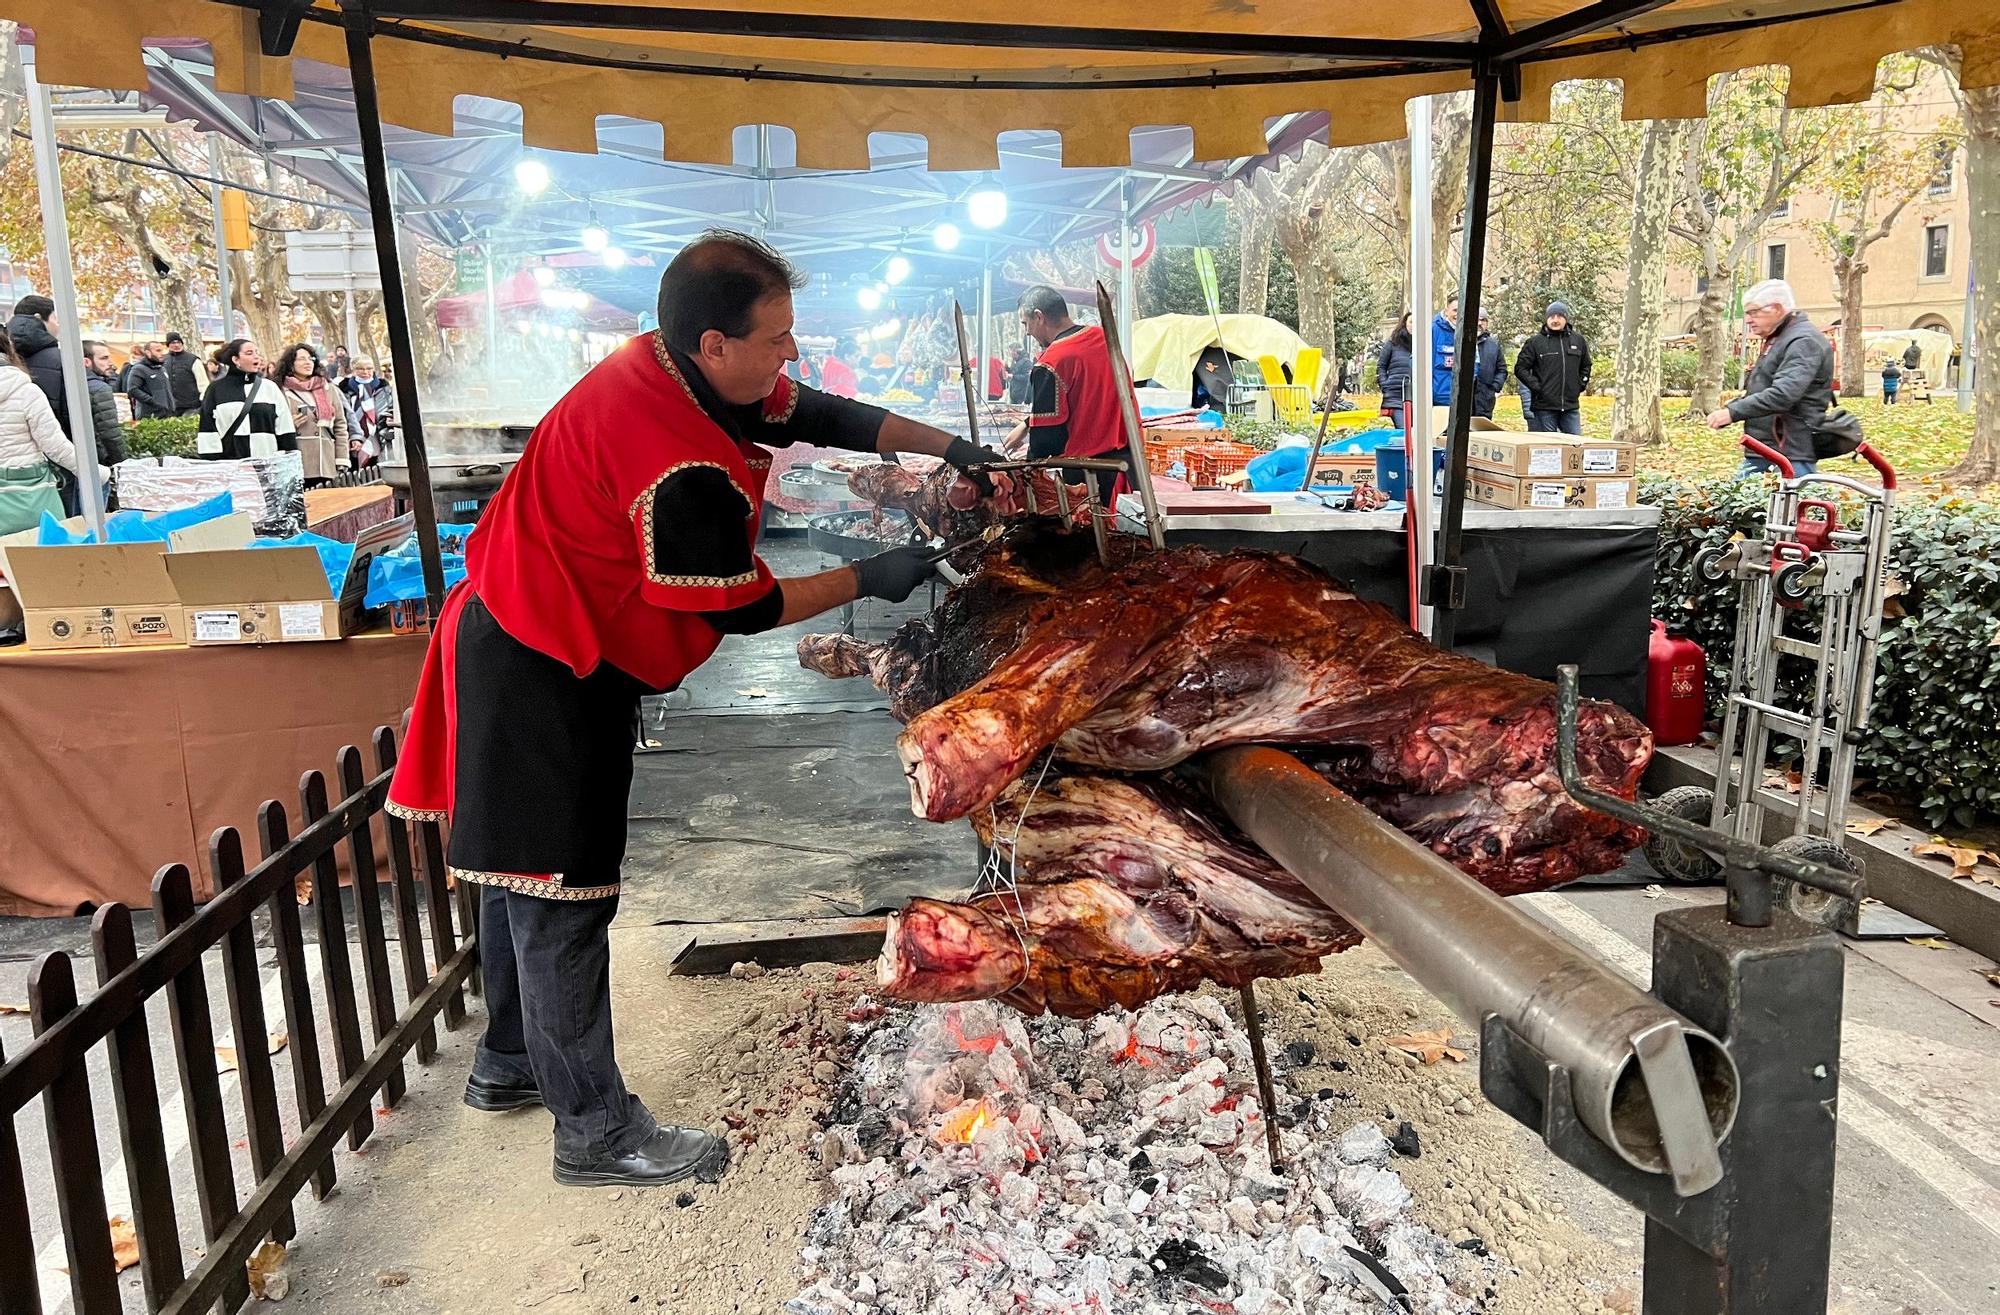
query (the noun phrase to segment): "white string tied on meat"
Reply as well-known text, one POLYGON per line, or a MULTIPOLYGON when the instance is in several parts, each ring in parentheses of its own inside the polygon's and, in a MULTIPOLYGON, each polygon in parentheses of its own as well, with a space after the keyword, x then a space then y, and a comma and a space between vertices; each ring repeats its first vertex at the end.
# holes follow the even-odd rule
POLYGON ((1016 936, 1021 952, 1023 968, 1022 976, 1007 989, 1016 989, 1027 981, 1031 973, 1025 911, 1018 889, 1018 841, 1029 810, 1037 798, 1053 763, 1054 750, 1051 746, 1025 799, 1021 802, 1012 833, 1005 841, 1007 855, 1004 867, 1000 855, 999 821, 996 807, 989 803, 989 821, 995 844, 989 845, 985 862, 968 897, 971 902, 991 897, 1002 921, 1016 936), (1012 906, 1011 914, 1007 903, 1011 896, 1012 906))

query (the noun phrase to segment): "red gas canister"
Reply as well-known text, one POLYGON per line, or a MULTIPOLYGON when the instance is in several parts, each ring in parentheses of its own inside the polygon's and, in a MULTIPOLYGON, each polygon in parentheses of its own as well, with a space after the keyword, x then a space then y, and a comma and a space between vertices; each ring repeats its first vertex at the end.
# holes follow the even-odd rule
POLYGON ((1689 745, 1698 739, 1705 715, 1705 653, 1700 646, 1684 635, 1670 635, 1664 622, 1654 619, 1648 653, 1647 688, 1645 720, 1654 733, 1657 746, 1689 745))

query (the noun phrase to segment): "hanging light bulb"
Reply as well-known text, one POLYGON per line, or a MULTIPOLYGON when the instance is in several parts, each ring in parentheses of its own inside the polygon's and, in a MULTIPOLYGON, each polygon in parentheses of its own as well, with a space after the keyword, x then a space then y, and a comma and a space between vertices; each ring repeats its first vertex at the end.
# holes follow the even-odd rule
POLYGON ((554 268, 544 265, 534 267, 532 277, 539 288, 549 288, 555 283, 556 275, 554 268))
POLYGON ((551 181, 551 175, 547 166, 538 159, 525 158, 516 163, 514 175, 519 190, 529 196, 538 196, 547 189, 551 181))
POLYGON ((962 235, 958 226, 949 222, 937 224, 932 233, 933 244, 941 251, 953 251, 959 246, 962 235))
POLYGON ((871 285, 860 289, 857 294, 857 303, 862 310, 872 312, 880 308, 883 300, 881 291, 871 285))
POLYGON ((606 268, 613 270, 619 270, 626 266, 629 260, 627 253, 621 247, 609 246, 602 254, 602 260, 606 268))
POLYGON ((884 276, 889 285, 899 285, 909 277, 912 271, 911 263, 904 255, 898 254, 891 257, 886 265, 884 276))
POLYGON ((595 253, 601 253, 609 247, 611 240, 611 234, 598 220, 593 207, 590 212, 588 222, 580 234, 581 243, 586 250, 595 253))
POLYGON ((967 199, 967 214, 973 225, 983 229, 994 229, 1005 223, 1008 212, 1008 198, 1004 192, 997 188, 985 188, 970 194, 967 199))

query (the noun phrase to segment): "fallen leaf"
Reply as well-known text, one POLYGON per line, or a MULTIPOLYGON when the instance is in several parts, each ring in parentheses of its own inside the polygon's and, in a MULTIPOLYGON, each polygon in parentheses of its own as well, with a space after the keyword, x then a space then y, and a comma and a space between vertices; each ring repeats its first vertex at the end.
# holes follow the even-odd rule
POLYGON ((739 696, 751 698, 763 698, 769 696, 770 691, 762 687, 753 687, 748 689, 743 689, 735 691, 739 696))
POLYGON ((238 1056, 236 1048, 232 1046, 215 1046, 215 1052, 218 1074, 225 1074, 238 1070, 238 1056))
POLYGON ((1643 897, 1649 899, 1660 899, 1665 893, 1665 888, 1656 884, 1645 887, 1642 893, 1643 897))
POLYGON ((284 1243, 268 1240, 245 1262, 250 1290, 260 1300, 282 1301, 289 1292, 289 1279, 283 1268, 287 1253, 284 1243))
POLYGON ((2000 628, 1997 628, 1989 643, 1988 647, 2000 648, 2000 628))
POLYGON ((0 1016, 15 1015, 24 1015, 29 1012, 27 1006, 3 1002, 0 1002, 0 1016))
POLYGON ((285 1050, 289 1043, 288 1033, 283 1032, 271 1033, 267 1038, 268 1053, 275 1056, 285 1050))
POLYGON ((1989 983, 2000 988, 2000 970, 1983 970, 1982 975, 1989 983))
POLYGON ((1912 945, 1935 950, 1942 950, 1950 948, 1950 942, 1936 937, 1913 938, 1905 938, 1906 942, 1912 945))
POLYGON ((1883 596, 1884 600, 1883 616, 1891 620, 1906 616, 1905 609, 1898 599, 1909 592, 1907 583, 1899 577, 1893 574, 1885 576, 1883 596))
POLYGON ((313 876, 309 873, 303 873, 296 877, 294 885, 296 902, 301 906, 311 905, 314 887, 313 876))
POLYGON ((1863 836, 1872 836, 1884 830, 1897 828, 1899 824, 1894 818, 1878 817, 1866 819, 1855 819, 1847 821, 1845 829, 1848 833, 1863 836))
POLYGON ((1982 860, 2000 869, 2000 856, 1988 850, 1952 842, 1939 836, 1915 846, 1911 850, 1913 856, 1941 858, 1952 864, 1951 878, 1985 881, 1983 875, 1975 878, 1975 870, 1982 860))
POLYGON ((121 1272, 139 1263, 139 1246, 134 1224, 124 1216, 113 1216, 109 1221, 109 1226, 113 1257, 116 1270, 121 1272))
POLYGON ((1418 1056, 1427 1065, 1434 1064, 1447 1057, 1457 1062, 1463 1062, 1467 1057, 1466 1052, 1453 1048, 1448 1044, 1451 1034, 1447 1029, 1432 1030, 1388 1038, 1385 1044, 1418 1056))

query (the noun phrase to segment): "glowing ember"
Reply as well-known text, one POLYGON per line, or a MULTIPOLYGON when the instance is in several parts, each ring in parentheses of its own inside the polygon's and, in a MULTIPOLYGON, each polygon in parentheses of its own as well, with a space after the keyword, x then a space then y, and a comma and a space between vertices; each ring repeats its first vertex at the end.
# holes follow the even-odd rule
POLYGON ((992 1114, 985 1100, 980 1100, 969 1107, 949 1115, 937 1134, 938 1140, 946 1142, 969 1143, 976 1139, 981 1131, 992 1121, 992 1114))

